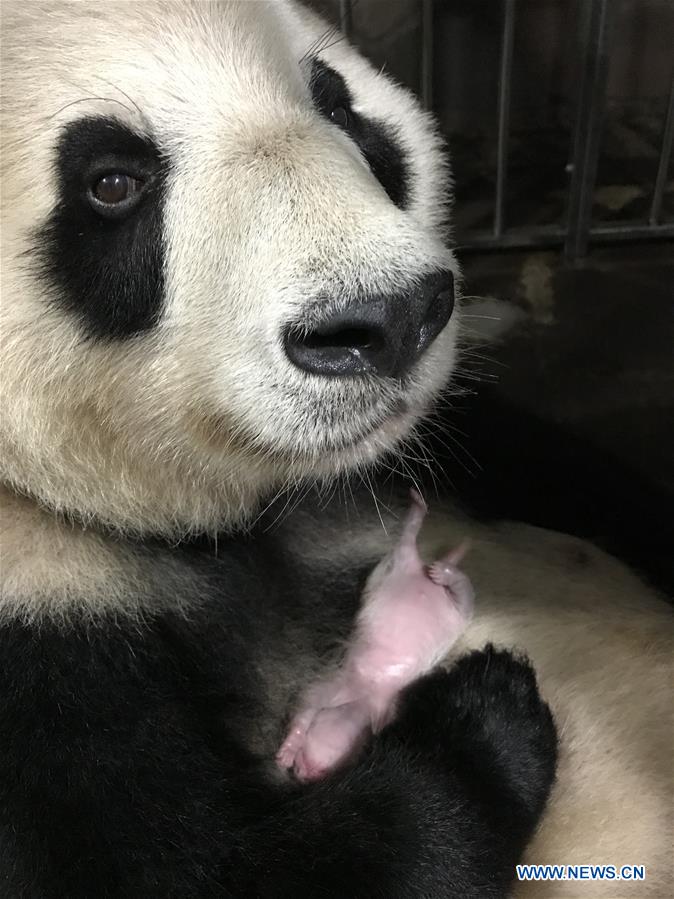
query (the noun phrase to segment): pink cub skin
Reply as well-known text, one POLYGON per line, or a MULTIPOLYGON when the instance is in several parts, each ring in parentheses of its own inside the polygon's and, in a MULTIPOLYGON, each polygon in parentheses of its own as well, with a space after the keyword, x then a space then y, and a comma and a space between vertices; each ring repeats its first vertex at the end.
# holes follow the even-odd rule
POLYGON ((474 593, 469 580, 457 567, 469 547, 465 542, 429 567, 425 567, 419 556, 416 541, 427 510, 424 501, 416 491, 411 491, 412 502, 399 542, 372 572, 365 588, 363 605, 356 622, 355 634, 337 671, 311 687, 305 694, 277 756, 277 762, 283 769, 291 769, 300 781, 315 781, 353 757, 373 732, 377 732, 394 717, 397 698, 402 689, 437 666, 465 629, 473 614, 474 593))

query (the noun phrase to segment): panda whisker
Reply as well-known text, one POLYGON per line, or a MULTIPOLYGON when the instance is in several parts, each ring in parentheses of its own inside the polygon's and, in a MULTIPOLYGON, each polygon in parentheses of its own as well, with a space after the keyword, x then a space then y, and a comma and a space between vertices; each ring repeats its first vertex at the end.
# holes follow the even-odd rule
POLYGON ((440 496, 439 481, 439 469, 437 464, 433 464, 425 445, 422 433, 418 430, 412 437, 410 442, 412 447, 416 447, 420 455, 419 463, 427 470, 431 479, 435 496, 436 498, 440 496))
POLYGON ((353 491, 352 480, 347 474, 345 477, 344 475, 345 491, 345 502, 346 500, 346 487, 348 487, 352 506, 355 512, 357 509, 357 502, 353 491))
POLYGON ((335 25, 331 25, 314 40, 299 60, 300 64, 321 52, 324 48, 325 43, 330 41, 330 40, 334 34, 339 32, 339 27, 335 25))
POLYGON ((314 483, 314 479, 310 479, 304 486, 304 488, 298 485, 297 498, 289 510, 285 513, 284 518, 289 518, 304 501, 311 491, 314 483))
POLYGON ((428 427, 425 433, 425 437, 434 439, 441 444, 467 473, 474 477, 478 471, 482 470, 482 467, 476 459, 456 437, 447 429, 439 427, 435 430, 430 427, 428 427), (455 450, 456 448, 465 455, 477 470, 472 470, 460 457, 455 450))
POLYGON ((48 121, 56 117, 67 109, 80 103, 93 102, 106 102, 115 103, 121 106, 129 112, 132 112, 123 102, 113 97, 91 95, 70 101, 62 106, 53 113, 45 117, 45 121, 48 121))
POLYGON ((361 470, 357 472, 363 484, 372 497, 376 511, 384 533, 388 536, 388 532, 385 525, 377 499, 376 495, 367 471, 367 466, 363 466, 361 470))
POLYGON ((100 75, 96 74, 93 77, 111 87, 125 97, 138 113, 142 121, 147 123, 147 119, 143 111, 136 101, 124 90, 114 83, 106 79, 100 75))
POLYGON ((328 50, 334 47, 347 40, 346 35, 345 35, 337 30, 337 35, 333 40, 329 41, 319 48, 318 53, 323 53, 328 50))
MULTIPOLYGON (((297 489, 297 485, 292 486, 290 482, 287 482, 283 489, 282 488, 267 509, 269 508, 281 497, 285 494, 286 498, 285 502, 283 506, 271 523, 264 528, 265 533, 274 529, 278 523, 282 520, 283 516, 291 501, 291 499, 297 489)), ((260 517, 259 515, 256 524, 260 517)))
MULTIPOLYGON (((408 462, 409 457, 403 449, 404 445, 396 451, 394 458, 397 466, 399 466, 406 480, 410 481, 417 492, 422 493, 421 487, 411 466, 408 462)), ((392 470, 395 475, 397 467, 392 470)))

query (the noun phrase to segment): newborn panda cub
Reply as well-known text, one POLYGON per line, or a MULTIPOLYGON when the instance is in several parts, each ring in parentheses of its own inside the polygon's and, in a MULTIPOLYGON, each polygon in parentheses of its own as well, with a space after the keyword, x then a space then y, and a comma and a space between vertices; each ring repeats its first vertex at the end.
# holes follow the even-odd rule
POLYGON ((427 510, 424 501, 416 491, 411 491, 412 504, 398 543, 373 571, 365 587, 365 600, 356 624, 355 636, 338 671, 309 688, 291 724, 288 733, 276 757, 281 768, 291 769, 301 781, 316 780, 354 756, 370 734, 379 730, 393 719, 397 697, 403 688, 430 671, 440 662, 465 629, 473 614, 474 595, 470 580, 456 567, 468 549, 466 542, 427 568, 419 556, 416 541, 427 510))

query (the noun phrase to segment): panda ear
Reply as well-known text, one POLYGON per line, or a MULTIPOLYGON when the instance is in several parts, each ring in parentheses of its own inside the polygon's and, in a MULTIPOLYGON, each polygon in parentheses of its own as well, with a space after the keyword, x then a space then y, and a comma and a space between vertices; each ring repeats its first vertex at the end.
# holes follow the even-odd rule
POLYGON ((526 321, 527 317, 525 310, 511 302, 493 297, 462 298, 464 340, 469 344, 474 343, 488 344, 497 343, 502 340, 514 329, 520 326, 526 321))

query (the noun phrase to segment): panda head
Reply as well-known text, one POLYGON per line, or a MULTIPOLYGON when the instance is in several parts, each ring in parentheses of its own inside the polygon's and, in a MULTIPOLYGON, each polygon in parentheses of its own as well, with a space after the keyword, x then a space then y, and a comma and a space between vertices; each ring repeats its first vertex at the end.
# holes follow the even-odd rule
POLYGON ((245 518, 264 494, 292 480, 328 477, 370 462, 404 440, 447 380, 454 364, 457 313, 452 313, 457 264, 446 244, 448 173, 435 127, 410 94, 376 71, 346 44, 331 42, 325 23, 292 3, 112 2, 10 2, 3 4, 2 333, 0 462, 3 480, 53 509, 134 532, 171 534, 230 526, 245 518))

